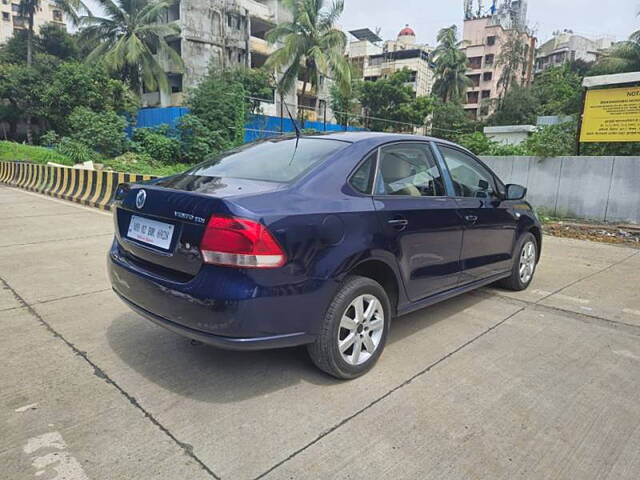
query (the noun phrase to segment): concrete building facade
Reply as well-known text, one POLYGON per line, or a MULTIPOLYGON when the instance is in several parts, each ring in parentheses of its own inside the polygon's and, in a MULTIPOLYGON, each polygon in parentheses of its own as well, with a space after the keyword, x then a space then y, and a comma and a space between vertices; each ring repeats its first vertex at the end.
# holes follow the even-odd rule
POLYGON ((526 27, 526 2, 522 1, 505 2, 500 8, 492 7, 492 15, 465 18, 463 32, 464 50, 470 63, 467 75, 473 85, 467 90, 464 107, 469 116, 474 119, 483 119, 490 115, 494 109, 496 101, 504 94, 500 81, 504 68, 498 63, 504 46, 512 35, 518 35, 524 44, 524 52, 525 60, 522 70, 516 79, 520 85, 529 85, 533 79, 536 40, 534 36, 528 33, 526 27))
POLYGON ((169 95, 162 92, 146 92, 143 98, 146 106, 160 106, 182 105, 184 98, 184 91, 198 84, 207 73, 210 65, 226 68, 239 66, 256 68, 262 66, 273 49, 266 41, 265 34, 279 22, 291 20, 291 15, 282 5, 281 0, 178 0, 170 9, 167 16, 167 21, 176 21, 181 29, 180 36, 169 40, 168 45, 179 53, 183 61, 184 66, 182 70, 167 59, 161 59, 169 78, 171 89, 169 95))
MULTIPOLYGON (((6 42, 13 36, 16 31, 24 30, 28 28, 28 22, 27 18, 21 16, 19 12, 19 0, 0 0, 0 44, 6 42)), ((43 0, 37 9, 34 18, 34 29, 37 33, 43 25, 51 23, 62 28, 66 27, 62 10, 56 6, 54 2, 47 0, 43 0)))
POLYGON ((433 48, 425 44, 418 44, 416 40, 416 33, 407 25, 399 33, 397 39, 384 42, 382 46, 372 43, 371 31, 365 30, 351 32, 358 40, 350 44, 348 54, 349 60, 362 74, 362 78, 367 81, 374 81, 388 76, 400 70, 407 69, 411 75, 410 84, 418 96, 427 96, 431 94, 435 80, 434 73, 430 65, 431 55, 433 48), (358 38, 354 32, 366 32, 370 32, 358 38))
POLYGON ((604 36, 593 39, 577 34, 570 30, 554 32, 553 37, 539 47, 536 57, 535 68, 535 74, 541 73, 548 68, 561 65, 572 61, 581 60, 587 62, 595 62, 602 56, 605 50, 610 49, 614 42, 614 37, 604 36))

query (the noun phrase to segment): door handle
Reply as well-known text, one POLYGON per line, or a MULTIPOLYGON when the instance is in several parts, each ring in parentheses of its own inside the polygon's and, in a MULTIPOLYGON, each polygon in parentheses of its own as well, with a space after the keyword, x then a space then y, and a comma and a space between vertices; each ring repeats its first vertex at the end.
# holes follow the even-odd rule
POLYGON ((388 220, 388 224, 399 230, 404 230, 408 225, 408 220, 400 218, 396 219, 388 220))
POLYGON ((466 221, 470 223, 474 223, 477 222, 478 218, 477 216, 473 215, 467 215, 464 217, 466 221))

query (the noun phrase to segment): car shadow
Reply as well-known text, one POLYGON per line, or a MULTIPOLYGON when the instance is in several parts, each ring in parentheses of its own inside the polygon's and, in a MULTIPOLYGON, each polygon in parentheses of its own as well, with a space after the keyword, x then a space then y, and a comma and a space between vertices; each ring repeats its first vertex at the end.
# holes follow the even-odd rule
MULTIPOLYGON (((123 363, 149 381, 176 394, 209 403, 228 403, 265 395, 303 383, 325 386, 339 385, 344 383, 319 371, 311 362, 304 347, 274 350, 241 352, 223 350, 202 344, 194 345, 191 341, 153 324, 131 312, 115 318, 108 328, 106 334, 110 347, 123 363)), ((389 346, 419 332, 426 330, 483 300, 483 298, 466 294, 394 320, 388 341, 389 346)), ((375 368, 385 368, 384 356, 375 368)), ((390 378, 399 380, 393 376, 376 376, 376 378, 390 378)), ((401 355, 406 354, 396 349, 392 354, 401 355)), ((362 381, 366 382, 366 375, 362 381)))

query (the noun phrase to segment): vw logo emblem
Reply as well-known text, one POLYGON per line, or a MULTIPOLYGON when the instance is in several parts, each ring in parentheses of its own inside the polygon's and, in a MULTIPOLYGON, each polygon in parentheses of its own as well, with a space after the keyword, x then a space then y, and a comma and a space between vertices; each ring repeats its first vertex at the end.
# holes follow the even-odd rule
POLYGON ((140 190, 137 195, 136 198, 136 206, 138 209, 142 209, 145 203, 146 199, 146 191, 144 190, 140 190))

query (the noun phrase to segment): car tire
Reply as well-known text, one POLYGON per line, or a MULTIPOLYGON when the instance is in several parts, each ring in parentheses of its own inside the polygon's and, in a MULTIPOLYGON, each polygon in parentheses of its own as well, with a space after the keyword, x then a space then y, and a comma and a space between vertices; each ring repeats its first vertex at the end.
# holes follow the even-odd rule
POLYGON ((528 232, 520 237, 517 247, 515 250, 516 254, 514 260, 511 275, 497 283, 500 287, 514 291, 522 291, 528 288, 533 279, 537 265, 538 257, 538 245, 535 236, 528 232))
POLYGON ((386 343, 390 323, 391 309, 389 298, 383 287, 372 279, 358 276, 349 276, 344 281, 329 306, 316 341, 308 346, 308 352, 314 364, 323 371, 339 379, 352 379, 363 375, 373 367, 381 355, 386 343))

